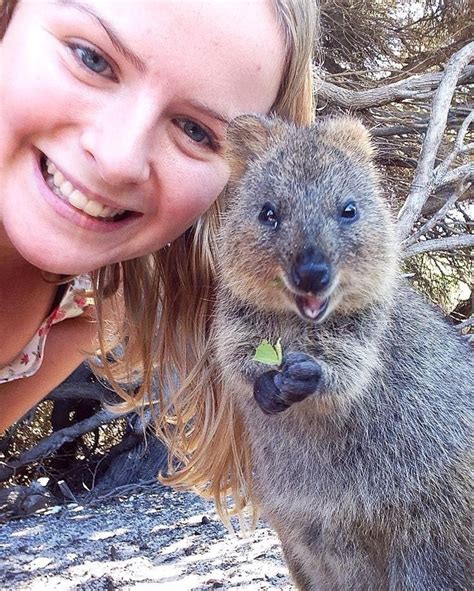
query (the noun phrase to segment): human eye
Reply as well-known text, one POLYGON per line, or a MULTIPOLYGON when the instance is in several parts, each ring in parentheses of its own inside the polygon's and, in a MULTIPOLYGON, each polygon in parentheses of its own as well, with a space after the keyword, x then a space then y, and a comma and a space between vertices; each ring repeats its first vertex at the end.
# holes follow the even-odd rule
POLYGON ((215 150, 219 149, 217 139, 213 133, 206 128, 192 120, 184 118, 175 118, 175 123, 184 133, 194 143, 208 147, 215 150))
POLYGON ((67 44, 81 67, 85 68, 91 72, 112 79, 116 79, 113 69, 109 63, 99 51, 89 46, 75 42, 67 44))

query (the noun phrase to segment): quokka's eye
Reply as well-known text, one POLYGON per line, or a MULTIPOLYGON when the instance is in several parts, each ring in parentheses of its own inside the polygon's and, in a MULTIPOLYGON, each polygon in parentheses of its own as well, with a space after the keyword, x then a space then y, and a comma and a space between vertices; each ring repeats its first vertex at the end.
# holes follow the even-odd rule
POLYGON ((343 222, 349 223, 354 221, 359 218, 359 213, 355 201, 348 201, 341 210, 340 215, 343 222))
POLYGON ((276 207, 270 202, 266 202, 262 207, 258 217, 259 222, 264 225, 272 227, 274 230, 278 226, 279 220, 277 213, 276 207))

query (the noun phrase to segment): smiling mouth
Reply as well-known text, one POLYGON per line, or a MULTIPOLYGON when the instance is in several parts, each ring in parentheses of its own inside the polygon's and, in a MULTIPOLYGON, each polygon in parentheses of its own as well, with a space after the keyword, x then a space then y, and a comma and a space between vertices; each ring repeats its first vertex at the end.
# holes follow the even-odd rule
POLYGON ((329 302, 329 297, 319 297, 312 294, 305 294, 303 295, 295 295, 295 301, 301 315, 305 318, 313 322, 317 322, 322 319, 327 309, 329 302))
POLYGON ((116 209, 102 204, 87 197, 69 181, 65 179, 64 175, 57 169, 56 165, 43 154, 41 154, 40 161, 40 166, 43 177, 50 190, 62 200, 66 202, 77 210, 93 218, 106 222, 117 222, 136 215, 136 212, 120 209, 116 209))

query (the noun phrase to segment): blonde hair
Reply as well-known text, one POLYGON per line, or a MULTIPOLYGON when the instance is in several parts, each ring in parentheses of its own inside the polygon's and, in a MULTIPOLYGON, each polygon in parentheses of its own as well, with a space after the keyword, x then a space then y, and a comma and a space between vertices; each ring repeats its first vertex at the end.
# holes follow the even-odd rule
POLYGON ((19 0, 0 0, 0 41, 4 35, 11 18, 14 10, 19 0))
MULTIPOLYGON (((214 263, 215 252, 214 239, 219 217, 219 200, 189 229, 171 244, 148 256, 108 266, 92 273, 96 306, 102 367, 96 370, 105 376, 124 400, 121 410, 135 408, 154 401, 153 391, 158 390, 157 432, 168 444, 179 464, 170 464, 169 476, 162 480, 177 486, 195 488, 214 497, 224 519, 226 515, 226 499, 228 492, 234 497, 237 509, 242 509, 250 496, 244 487, 250 483, 248 449, 242 444, 245 432, 228 400, 220 394, 220 380, 211 371, 211 353, 208 347, 209 334, 212 324, 212 308, 215 272, 214 263), (115 314, 113 321, 104 321, 103 306, 107 298, 115 314), (121 382, 134 382, 138 374, 142 383, 132 393, 121 387, 121 382)), ((271 111, 297 123, 307 124, 313 121, 313 58, 317 44, 318 18, 315 0, 273 0, 275 12, 285 41, 286 57, 281 86, 271 111)), ((0 0, 0 37, 4 34, 18 0, 0 0)))
MULTIPOLYGON (((186 288, 187 302, 194 308, 185 315, 190 322, 178 337, 182 344, 175 350, 177 357, 160 356, 161 370, 159 385, 161 393, 172 393, 165 403, 157 424, 157 432, 167 443, 171 452, 167 476, 160 477, 164 483, 181 488, 190 488, 203 495, 212 497, 223 520, 230 526, 229 514, 241 512, 252 500, 252 489, 250 449, 245 440, 245 428, 230 399, 223 390, 221 380, 213 361, 209 336, 212 329, 212 316, 215 246, 213 241, 218 220, 220 198, 201 221, 201 227, 192 229, 190 239, 193 250, 192 265, 182 277, 190 273, 193 279, 189 285, 200 286, 201 294, 186 288), (181 386, 176 390, 176 377, 181 386), (229 496, 234 506, 229 506, 229 496), (172 361, 170 366, 162 366, 172 361)), ((274 5, 286 44, 286 60, 281 87, 271 112, 300 124, 309 124, 314 120, 313 64, 318 38, 318 17, 316 3, 311 0, 275 0, 274 5)), ((176 343, 176 338, 164 330, 160 336, 166 340, 170 338, 176 343)), ((177 265, 187 264, 184 257, 177 265)), ((177 325, 168 325, 170 330, 177 325)), ((161 323, 167 321, 162 316, 161 323)))

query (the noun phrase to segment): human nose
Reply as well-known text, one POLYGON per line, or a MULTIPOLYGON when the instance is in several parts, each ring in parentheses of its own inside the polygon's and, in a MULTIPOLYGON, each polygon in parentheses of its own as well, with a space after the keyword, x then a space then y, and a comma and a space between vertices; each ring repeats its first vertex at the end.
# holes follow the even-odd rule
POLYGON ((151 145, 154 111, 139 102, 132 104, 118 101, 108 105, 86 126, 81 135, 81 144, 82 148, 94 162, 100 177, 110 185, 133 184, 140 184, 145 182, 149 179, 151 172, 151 145))

